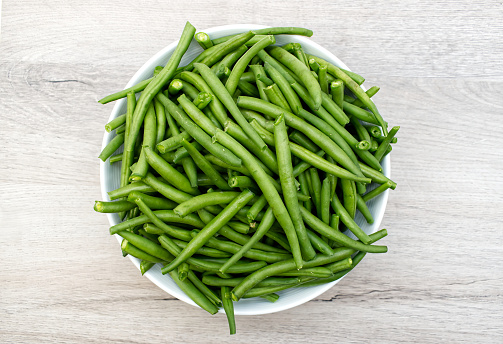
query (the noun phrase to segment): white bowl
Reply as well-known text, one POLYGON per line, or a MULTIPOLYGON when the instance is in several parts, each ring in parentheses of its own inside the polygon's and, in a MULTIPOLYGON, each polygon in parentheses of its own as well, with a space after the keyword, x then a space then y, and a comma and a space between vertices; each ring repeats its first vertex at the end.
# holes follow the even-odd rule
MULTIPOLYGON (((304 303, 318 296, 329 289, 341 279, 324 285, 304 288, 295 288, 279 292, 280 298, 274 303, 260 298, 242 299, 234 304, 236 315, 255 315, 271 313, 288 309, 304 303)), ((318 56, 344 69, 349 69, 345 64, 329 51, 305 37, 299 36, 284 35, 276 37, 276 45, 283 45, 290 42, 299 42, 307 53, 318 56)), ((178 43, 178 40, 163 49, 147 61, 135 74, 125 87, 130 87, 141 81, 151 77, 156 66, 165 65, 178 43)), ((161 275, 161 265, 157 264, 144 275, 160 288, 175 297, 194 306, 198 307, 191 299, 184 294, 168 275, 161 275)), ((359 226, 368 234, 372 233, 377 231, 383 217, 388 197, 388 190, 369 202, 368 206, 375 220, 372 225, 367 224, 362 215, 358 212, 355 219, 359 226)), ((107 192, 119 188, 120 172, 120 164, 111 165, 108 161, 100 163, 100 176, 102 196, 104 200, 110 201, 107 192)), ((266 26, 250 24, 240 24, 215 27, 204 30, 212 39, 256 29, 266 28, 266 26)), ((202 50, 194 40, 181 61, 182 66, 187 64, 195 58, 202 50)), ((126 101, 123 99, 116 102, 109 119, 109 121, 126 112, 126 101)), ((384 158, 382 165, 384 174, 390 178, 390 160, 389 155, 384 158)), ((111 226, 121 222, 117 214, 107 214, 111 226)), ((115 134, 105 132, 102 147, 105 147, 115 134)), ((139 269, 139 259, 129 256, 134 265, 139 269)), ((122 237, 116 235, 120 244, 122 237)))

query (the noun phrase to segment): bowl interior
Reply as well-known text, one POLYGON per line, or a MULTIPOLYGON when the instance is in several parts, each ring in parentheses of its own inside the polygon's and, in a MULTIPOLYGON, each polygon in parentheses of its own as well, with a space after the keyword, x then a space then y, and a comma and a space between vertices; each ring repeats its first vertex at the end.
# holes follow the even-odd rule
MULTIPOLYGON (((240 315, 254 315, 271 313, 291 308, 306 302, 321 294, 336 284, 339 280, 331 283, 319 286, 304 288, 295 288, 279 292, 280 298, 275 304, 260 298, 243 299, 234 304, 235 314, 240 315)), ((290 42, 297 42, 301 43, 305 52, 318 56, 342 68, 348 69, 346 65, 334 55, 324 48, 305 37, 284 35, 277 37, 276 45, 283 45, 290 42)), ((146 62, 136 73, 127 84, 126 88, 130 87, 145 79, 152 77, 154 68, 159 65, 165 65, 176 46, 178 40, 160 51, 146 62)), ((157 264, 144 275, 164 291, 181 300, 197 307, 195 303, 182 292, 169 276, 161 274, 161 265, 157 264)), ((368 234, 377 231, 383 217, 388 197, 388 190, 369 202, 368 206, 375 220, 372 225, 367 224, 362 215, 358 212, 355 219, 358 225, 368 234)), ((100 176, 102 196, 104 200, 109 200, 107 192, 119 188, 120 172, 120 164, 111 165, 107 162, 101 162, 100 169, 100 176)), ((210 28, 204 31, 213 39, 250 30, 263 28, 267 26, 248 24, 241 25, 230 25, 210 28)), ((180 65, 186 65, 196 57, 203 50, 194 40, 182 60, 180 65)), ((126 112, 126 102, 124 98, 116 102, 109 119, 109 121, 126 112)), ((382 162, 383 172, 389 179, 390 175, 390 159, 388 154, 382 162)), ((111 226, 121 222, 117 214, 107 214, 111 226)), ((106 146, 115 135, 105 132, 102 147, 106 146)), ((129 256, 134 265, 139 269, 139 259, 129 256)), ((117 239, 120 243, 122 238, 116 234, 117 239)), ((351 237, 355 238, 351 233, 351 237)))

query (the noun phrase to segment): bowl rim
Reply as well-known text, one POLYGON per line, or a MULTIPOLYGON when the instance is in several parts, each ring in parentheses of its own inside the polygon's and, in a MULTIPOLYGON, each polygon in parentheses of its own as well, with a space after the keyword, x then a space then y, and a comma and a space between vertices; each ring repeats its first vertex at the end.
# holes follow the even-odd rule
MULTIPOLYGON (((305 303, 321 295, 343 279, 348 273, 337 280, 323 285, 312 287, 312 293, 299 298, 292 302, 282 304, 272 303, 266 309, 250 311, 241 309, 235 309, 235 315, 259 315, 272 313, 290 309, 305 303)), ((154 69, 156 61, 164 57, 172 51, 177 45, 180 40, 176 40, 159 51, 147 60, 138 70, 128 82, 124 89, 130 87, 145 79, 141 76, 154 69)), ((267 28, 271 26, 255 24, 233 24, 227 25, 217 26, 198 31, 203 31, 213 38, 223 37, 219 33, 226 30, 240 30, 243 32, 249 30, 267 28)), ((312 40, 308 37, 295 35, 295 40, 300 43, 304 43, 315 46, 318 50, 331 58, 331 62, 336 65, 347 70, 350 70, 347 65, 336 56, 328 50, 312 40)), ((152 271, 147 271, 144 275, 153 283, 164 291, 180 300, 192 305, 198 307, 191 299, 177 287, 176 289, 169 289, 157 283, 156 278, 152 271)), ((100 161, 100 186, 103 200, 110 201, 108 194, 105 187, 105 170, 107 162, 100 161)), ((374 226, 378 227, 383 219, 389 195, 389 189, 381 194, 383 206, 382 211, 378 213, 374 221, 374 226)), ((119 115, 119 110, 125 101, 124 98, 116 101, 109 117, 108 121, 110 121, 119 115)), ((391 177, 390 153, 384 157, 384 162, 387 166, 385 176, 389 178, 391 177)), ((105 131, 102 142, 102 149, 106 146, 113 134, 105 131)), ((117 223, 116 214, 106 213, 110 225, 114 225, 117 223)), ((140 269, 140 260, 132 256, 128 255, 129 258, 138 269, 140 269)), ((119 243, 123 240, 118 234, 114 234, 119 243)), ((223 308, 219 308, 219 313, 224 313, 223 308)), ((165 276, 167 279, 172 277, 165 276)), ((361 87, 365 90, 365 86, 361 87)))

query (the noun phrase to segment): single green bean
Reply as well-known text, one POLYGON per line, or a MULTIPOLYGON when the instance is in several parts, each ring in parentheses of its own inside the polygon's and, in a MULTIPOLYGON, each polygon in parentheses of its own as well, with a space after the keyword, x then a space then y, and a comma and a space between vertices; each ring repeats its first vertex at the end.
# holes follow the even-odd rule
MULTIPOLYGON (((330 181, 328 177, 327 177, 323 180, 320 195, 320 217, 322 221, 328 225, 330 220, 330 181)), ((354 182, 350 181, 349 182, 354 184, 354 182)))
POLYGON ((140 270, 142 275, 143 275, 155 265, 155 263, 144 260, 143 259, 140 263, 140 270))
POLYGON ((197 169, 193 159, 191 157, 187 157, 183 159, 182 160, 182 165, 186 175, 190 183, 191 187, 196 188, 198 188, 197 169))
POLYGON ((256 189, 258 187, 257 186, 254 181, 250 178, 246 176, 232 176, 234 177, 228 179, 228 185, 233 188, 252 188, 256 189))
POLYGON ((121 201, 108 202, 100 201, 95 201, 94 210, 98 212, 105 213, 113 213, 124 212, 132 209, 136 207, 136 205, 127 201, 126 201, 121 200, 121 201))
POLYGON ((121 248, 123 252, 136 258, 153 263, 159 263, 164 262, 164 260, 147 253, 133 245, 125 239, 123 239, 121 244, 121 248))
POLYGON ((334 253, 333 252, 332 248, 328 245, 326 241, 325 241, 319 237, 313 232, 307 229, 307 233, 310 241, 314 248, 320 252, 324 254, 330 255, 334 253))
POLYGON ((111 132, 113 130, 118 128, 126 123, 126 114, 123 114, 118 116, 109 122, 105 125, 105 128, 107 132, 111 132))
POLYGON ((139 191, 145 193, 154 193, 156 190, 151 187, 143 182, 136 182, 131 184, 130 184, 108 192, 108 195, 111 200, 115 200, 128 195, 130 192, 135 191, 139 191))
MULTIPOLYGON (((288 271, 281 274, 278 276, 292 276, 303 277, 305 276, 310 277, 321 278, 328 277, 332 276, 332 272, 326 267, 320 266, 316 267, 314 267, 305 269, 288 271)), ((333 250, 332 253, 333 255, 333 250)), ((339 262, 334 262, 337 263, 339 262)))
POLYGON ((179 93, 183 88, 183 83, 178 79, 174 79, 169 83, 168 90, 169 94, 175 95, 179 93))
POLYGON ((330 86, 332 98, 333 100, 339 108, 343 109, 344 93, 344 84, 341 80, 337 80, 333 82, 332 82, 330 86))
POLYGON ((205 32, 198 32, 200 33, 196 33, 194 37, 195 39, 204 50, 205 48, 205 50, 213 46, 213 43, 209 37, 205 32))
POLYGON ((348 214, 353 220, 356 214, 357 194, 355 182, 344 179, 341 179, 341 186, 343 201, 342 203, 348 214))
MULTIPOLYGON (((228 258, 232 255, 228 252, 227 252, 210 247, 203 246, 197 250, 195 254, 214 258, 228 258)), ((183 249, 188 245, 188 241, 185 241, 173 239, 173 243, 174 242, 182 249, 183 249)), ((189 238, 189 242, 192 238, 189 231, 190 240, 189 238)), ((184 264, 182 262, 182 264, 180 266, 184 264)))
MULTIPOLYGON (((369 97, 370 98, 376 94, 380 89, 380 88, 376 86, 373 86, 366 91, 366 92, 369 97)), ((360 99, 356 99, 352 104, 356 106, 361 107, 365 106, 360 99)))
POLYGON ((326 93, 324 94, 329 94, 328 87, 328 83, 327 66, 325 65, 321 65, 318 71, 318 81, 320 85, 322 92, 326 93))
POLYGON ((375 221, 374 220, 371 213, 361 195, 357 194, 357 205, 356 203, 357 208, 364 217, 366 219, 367 223, 371 224, 375 221))
POLYGON ((108 143, 102 151, 99 156, 100 159, 104 162, 123 144, 125 135, 123 134, 118 134, 108 143))
MULTIPOLYGON (((136 247, 148 254, 152 256, 156 257, 164 261, 170 261, 175 258, 171 254, 159 245, 154 243, 148 239, 134 233, 126 231, 121 231, 116 234, 118 234, 136 247)), ((147 258, 143 260, 148 260, 147 258)))
POLYGON ((174 210, 175 214, 182 216, 185 216, 198 210, 206 207, 210 205, 227 204, 236 198, 240 194, 239 192, 223 191, 217 191, 196 196, 184 202, 179 204, 174 210))

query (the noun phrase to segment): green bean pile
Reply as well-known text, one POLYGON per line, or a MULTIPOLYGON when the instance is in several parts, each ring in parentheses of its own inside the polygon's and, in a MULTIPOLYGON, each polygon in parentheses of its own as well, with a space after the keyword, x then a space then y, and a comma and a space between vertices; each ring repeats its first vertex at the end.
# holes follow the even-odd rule
POLYGON ((354 221, 358 210, 370 224, 374 221, 366 203, 389 188, 394 189, 397 185, 382 174, 381 161, 390 151, 399 127, 389 129, 370 98, 380 89, 374 86, 365 92, 360 86, 364 80, 360 75, 340 68, 318 57, 307 54, 298 42, 274 47, 278 33, 312 36, 312 31, 303 28, 283 27, 256 30, 212 40, 205 32, 195 33, 195 28, 187 22, 177 47, 166 65, 155 68, 153 77, 100 100, 103 104, 127 97, 127 112, 106 124, 107 132, 115 131, 115 136, 98 156, 104 161, 121 162, 120 188, 109 192, 110 201, 96 201, 94 210, 105 213, 118 212, 122 222, 110 228, 110 233, 122 236, 122 254, 139 258, 142 275, 157 263, 163 264, 162 273, 169 274, 182 291, 203 309, 214 315, 223 306, 228 318, 231 334, 235 332, 233 303, 243 298, 260 297, 275 303, 281 290, 325 284, 339 279, 353 269, 367 253, 385 253, 388 247, 372 244, 387 235, 385 228, 368 236, 354 221), (186 66, 178 66, 194 37, 204 51, 186 66), (368 191, 367 186, 372 182, 379 185, 368 191), (347 232, 353 233, 359 240, 348 237, 347 232), (123 152, 113 155, 123 145, 123 152))

